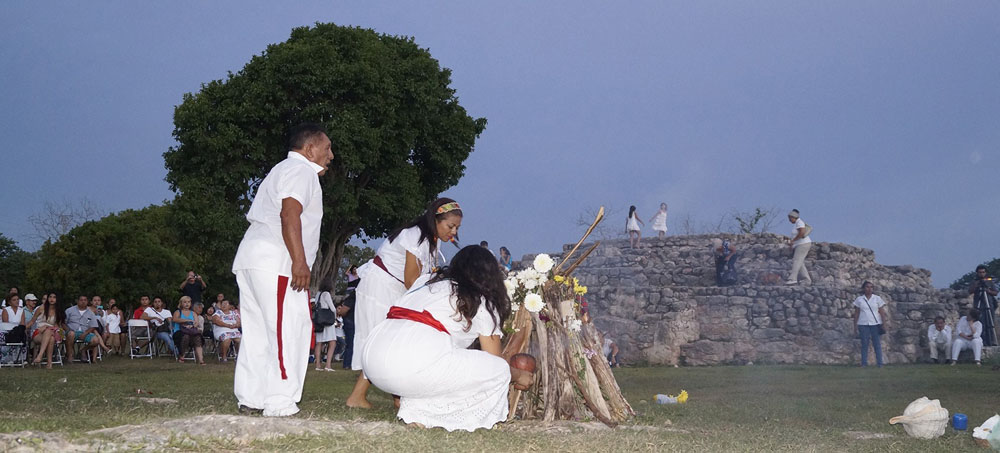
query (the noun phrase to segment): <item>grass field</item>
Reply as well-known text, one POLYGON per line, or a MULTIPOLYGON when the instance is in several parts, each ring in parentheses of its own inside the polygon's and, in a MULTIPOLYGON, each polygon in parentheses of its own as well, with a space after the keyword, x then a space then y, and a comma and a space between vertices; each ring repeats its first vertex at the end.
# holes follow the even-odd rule
MULTIPOLYGON (((292 418, 291 423, 317 423, 318 430, 269 439, 227 436, 222 421, 216 436, 184 427, 183 421, 203 414, 237 414, 232 392, 232 364, 178 364, 164 359, 135 361, 112 357, 102 364, 69 366, 52 370, 32 368, 0 370, 0 433, 31 431, 34 435, 0 435, 0 452, 16 447, 52 449, 39 438, 57 438, 84 450, 95 448, 97 440, 128 447, 187 450, 218 450, 393 451, 407 449, 445 451, 963 451, 981 450, 971 440, 971 428, 1000 410, 1000 371, 970 366, 899 365, 881 369, 840 366, 760 366, 679 368, 628 368, 616 370, 620 385, 638 414, 633 422, 610 431, 588 423, 546 425, 523 421, 473 433, 407 428, 395 421, 389 396, 375 391, 372 397, 376 410, 347 410, 342 404, 356 376, 351 371, 309 372, 299 415, 292 418), (941 400, 943 407, 969 415, 970 432, 947 431, 939 440, 920 440, 907 437, 901 427, 888 425, 888 419, 901 413, 909 402, 923 395, 941 400), (89 433, 102 428, 139 424, 155 427, 179 426, 167 441, 155 446, 147 440, 89 433), (691 394, 686 405, 655 405, 651 396, 656 393, 677 393, 683 388, 691 394), (154 404, 137 398, 171 398, 177 403, 154 404), (136 393, 136 389, 152 391, 153 395, 136 393)), ((228 419, 227 423, 249 425, 260 419, 228 419)))

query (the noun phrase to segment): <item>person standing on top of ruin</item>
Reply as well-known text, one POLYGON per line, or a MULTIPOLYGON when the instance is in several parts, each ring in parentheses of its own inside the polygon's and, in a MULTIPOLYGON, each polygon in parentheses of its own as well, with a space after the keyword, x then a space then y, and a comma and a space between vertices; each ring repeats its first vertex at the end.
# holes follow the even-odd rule
POLYGON ((980 321, 983 327, 982 340, 984 346, 993 346, 998 344, 995 329, 995 320, 997 305, 996 297, 998 293, 997 285, 992 277, 988 276, 986 265, 979 265, 976 269, 976 277, 968 292, 974 297, 973 305, 980 313, 980 321))
POLYGON ((878 368, 884 366, 880 340, 880 327, 887 326, 888 317, 884 309, 886 305, 880 296, 873 294, 874 286, 870 281, 865 281, 862 286, 864 294, 855 299, 853 319, 855 324, 854 333, 860 336, 861 344, 861 366, 866 367, 868 363, 868 347, 870 342, 875 352, 876 360, 878 368))
POLYGON ((812 241, 809 235, 810 229, 801 218, 798 209, 792 209, 788 215, 789 222, 793 224, 793 235, 788 242, 793 251, 793 261, 791 271, 789 278, 785 283, 791 285, 797 284, 801 279, 808 285, 812 282, 807 268, 805 264, 806 257, 812 245, 812 241))
POLYGON ((667 227, 667 212, 668 208, 666 203, 661 203, 659 211, 650 219, 653 230, 658 232, 658 237, 663 238, 666 234, 668 230, 667 227))
POLYGON ((633 249, 639 246, 639 243, 641 239, 641 231, 640 224, 645 225, 639 218, 637 214, 636 208, 633 204, 630 208, 626 224, 626 231, 630 239, 630 245, 633 249))
POLYGON ((952 331, 951 327, 947 325, 943 317, 939 316, 935 318, 934 323, 929 326, 927 332, 928 344, 930 351, 930 358, 936 363, 940 363, 939 355, 943 352, 944 356, 943 360, 947 361, 952 347, 952 331))
POLYGON ((735 268, 735 263, 738 257, 735 249, 732 248, 729 239, 724 239, 716 238, 712 240, 716 265, 716 274, 718 287, 737 283, 737 272, 735 268))
MULTIPOLYGON (((375 257, 359 269, 360 282, 355 291, 353 352, 360 354, 364 349, 368 336, 379 323, 385 320, 391 306, 408 291, 419 277, 432 273, 441 264, 439 260, 439 244, 456 239, 463 219, 462 209, 456 201, 449 198, 439 198, 428 205, 425 212, 407 224, 395 230, 379 248, 375 257)), ((371 384, 362 369, 362 360, 352 360, 352 369, 361 370, 353 390, 346 400, 346 406, 356 408, 372 408, 366 397, 371 384)))

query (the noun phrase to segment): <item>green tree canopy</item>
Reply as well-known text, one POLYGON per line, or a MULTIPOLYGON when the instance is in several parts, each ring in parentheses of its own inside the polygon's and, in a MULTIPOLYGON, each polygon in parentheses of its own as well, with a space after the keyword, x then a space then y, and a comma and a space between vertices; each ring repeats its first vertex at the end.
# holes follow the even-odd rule
POLYGON ((486 119, 469 117, 450 85, 450 72, 411 38, 379 34, 371 30, 326 24, 294 29, 286 42, 271 45, 236 74, 204 84, 198 94, 186 94, 174 117, 177 146, 164 153, 168 182, 177 195, 176 225, 202 254, 206 272, 218 279, 228 269, 247 224, 244 217, 258 185, 269 169, 286 156, 285 134, 292 126, 308 120, 325 124, 333 144, 335 158, 327 175, 322 178, 325 208, 319 257, 313 270, 313 286, 336 273, 346 240, 361 232, 370 237, 380 237, 415 216, 441 192, 457 183, 465 168, 463 164, 486 125, 486 119))
POLYGON ((185 247, 166 224, 172 205, 151 206, 141 210, 128 210, 80 225, 64 235, 56 242, 46 242, 38 252, 38 259, 30 263, 28 270, 28 279, 31 285, 39 291, 54 291, 61 294, 64 305, 80 295, 101 295, 104 299, 115 298, 122 304, 134 304, 141 295, 160 296, 171 306, 179 296, 178 286, 185 276, 188 260, 183 253, 185 247))
MULTIPOLYGON (((34 255, 21 249, 15 241, 0 233, 0 287, 5 295, 8 288, 17 286, 22 288, 26 281, 26 272, 27 266, 34 255)), ((22 291, 21 295, 22 297, 26 294, 22 291)))
MULTIPOLYGON (((950 285, 950 289, 961 290, 968 290, 977 275, 973 267, 973 270, 958 279, 950 285)), ((987 267, 987 273, 994 278, 1000 277, 1000 258, 996 258, 982 264, 987 267)))

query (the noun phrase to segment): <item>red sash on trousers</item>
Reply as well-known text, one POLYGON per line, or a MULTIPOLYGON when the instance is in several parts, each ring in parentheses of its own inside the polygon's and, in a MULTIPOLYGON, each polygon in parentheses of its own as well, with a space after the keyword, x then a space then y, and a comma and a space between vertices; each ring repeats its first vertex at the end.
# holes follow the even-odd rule
POLYGON ((387 315, 387 319, 406 319, 427 325, 434 328, 439 331, 443 332, 450 335, 446 328, 427 311, 418 312, 414 310, 396 306, 392 306, 387 315))

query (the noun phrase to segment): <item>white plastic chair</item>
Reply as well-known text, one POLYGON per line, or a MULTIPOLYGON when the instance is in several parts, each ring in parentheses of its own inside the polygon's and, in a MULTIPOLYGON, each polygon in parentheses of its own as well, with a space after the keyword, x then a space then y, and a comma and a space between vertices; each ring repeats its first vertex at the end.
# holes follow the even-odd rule
POLYGON ((129 351, 130 355, 130 359, 146 357, 153 359, 153 345, 150 328, 148 321, 139 319, 133 319, 127 321, 129 351), (144 340, 148 341, 144 347, 146 353, 142 353, 143 349, 136 350, 135 342, 144 340), (135 335, 133 328, 141 334, 135 335))

